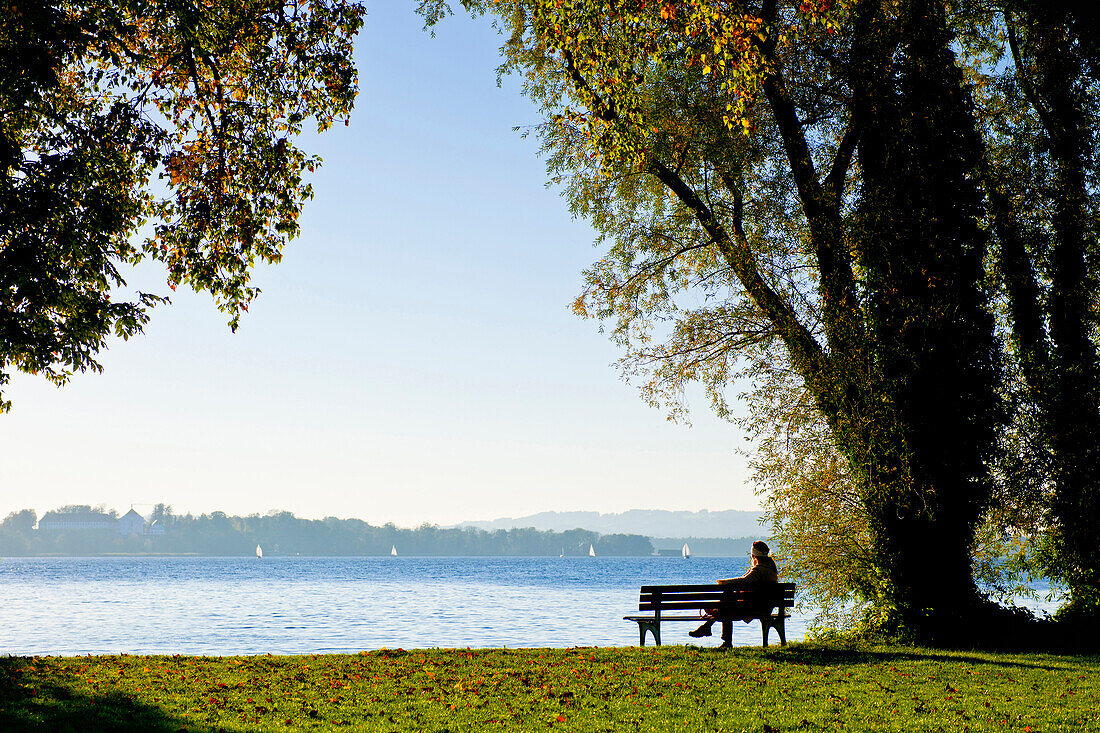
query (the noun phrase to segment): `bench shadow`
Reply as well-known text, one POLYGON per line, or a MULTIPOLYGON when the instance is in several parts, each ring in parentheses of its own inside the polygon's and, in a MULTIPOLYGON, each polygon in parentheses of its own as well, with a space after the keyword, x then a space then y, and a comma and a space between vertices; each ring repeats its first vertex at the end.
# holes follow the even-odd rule
MULTIPOLYGON (((833 667, 866 664, 887 664, 903 661, 938 661, 955 663, 959 662, 997 667, 1054 670, 1064 669, 1052 660, 1026 660, 997 658, 992 651, 989 657, 957 652, 940 652, 932 649, 919 651, 897 650, 866 650, 824 647, 815 645, 796 644, 786 647, 770 647, 766 650, 755 650, 766 654, 780 651, 785 661, 815 666, 833 667)), ((1056 654, 1045 653, 1046 656, 1061 656, 1056 654)))
POLYGON ((43 684, 26 676, 22 671, 30 661, 26 658, 14 657, 0 657, 0 730, 7 732, 23 731, 92 732, 104 731, 203 732, 214 730, 205 725, 171 716, 159 707, 140 703, 122 693, 108 693, 94 698, 74 692, 63 684, 51 683, 43 684))

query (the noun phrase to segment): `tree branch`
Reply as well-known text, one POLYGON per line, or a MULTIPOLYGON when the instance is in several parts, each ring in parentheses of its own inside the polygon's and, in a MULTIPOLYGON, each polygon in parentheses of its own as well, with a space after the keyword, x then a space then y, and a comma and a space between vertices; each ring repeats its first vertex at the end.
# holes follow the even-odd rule
POLYGON ((1055 136, 1059 131, 1051 113, 1044 104, 1040 96, 1026 74, 1022 54, 1019 47, 1019 40, 1014 20, 1010 12, 1006 9, 1003 13, 1010 48, 1016 70, 1016 74, 1024 94, 1038 115, 1050 135, 1055 136))
POLYGON ((566 70, 578 91, 591 97, 593 101, 593 111, 598 117, 606 122, 613 122, 618 120, 618 112, 613 100, 609 102, 605 102, 590 86, 578 70, 574 62, 572 53, 567 49, 562 49, 566 70))
POLYGON ((681 255, 691 251, 707 247, 712 243, 709 240, 704 242, 688 245, 683 245, 677 250, 665 257, 645 263, 639 266, 635 273, 630 276, 627 280, 620 285, 612 289, 616 290, 623 290, 636 280, 645 274, 662 268, 672 262, 681 255))
POLYGON ((1000 247, 1001 272, 1007 291, 1012 324, 1012 333, 1018 349, 1022 371, 1029 388, 1039 395, 1045 393, 1047 368, 1050 346, 1043 319, 1040 287, 1036 279, 1033 265, 1027 252, 1020 223, 1013 207, 991 168, 988 150, 983 150, 980 169, 993 220, 993 224, 1000 247))
POLYGON ((824 193, 826 205, 830 208, 839 210, 847 174, 852 162, 860 134, 860 129, 854 111, 849 118, 848 124, 835 153, 830 171, 824 182, 824 193))
MULTIPOLYGON (((839 350, 850 351, 859 343, 860 327, 857 317, 857 301, 850 253, 843 244, 839 213, 840 194, 846 172, 858 138, 853 116, 835 157, 829 183, 836 195, 830 196, 820 183, 803 126, 794 104, 787 91, 778 59, 775 53, 775 37, 769 34, 761 41, 756 41, 772 70, 765 77, 762 85, 777 124, 809 230, 820 272, 825 327, 830 346, 839 350)), ((776 15, 776 0, 765 0, 761 17, 767 27, 773 23, 776 15)))
POLYGON ((747 293, 773 324, 789 350, 793 360, 809 383, 821 386, 827 369, 827 358, 809 330, 800 323, 794 311, 762 278, 754 256, 749 247, 739 220, 735 222, 735 241, 689 185, 662 162, 654 160, 650 165, 651 172, 680 199, 710 236, 724 259, 728 262, 747 293))

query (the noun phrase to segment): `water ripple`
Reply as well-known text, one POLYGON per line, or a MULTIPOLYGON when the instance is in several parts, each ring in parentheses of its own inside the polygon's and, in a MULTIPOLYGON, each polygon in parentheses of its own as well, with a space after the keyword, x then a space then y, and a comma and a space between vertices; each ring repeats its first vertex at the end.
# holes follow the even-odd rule
MULTIPOLYGON (((640 584, 703 582, 740 573, 743 559, 709 558, 467 558, 272 558, 259 561, 252 558, 5 558, 0 565, 0 654, 171 653, 224 655, 231 654, 350 652, 385 647, 547 647, 636 645, 638 628, 620 617, 635 611, 640 584)), ((759 624, 735 626, 734 644, 759 645, 759 624)), ((687 643, 690 624, 669 624, 664 637, 668 643, 687 643)), ((797 614, 788 621, 788 640, 803 637, 806 621, 797 614)))

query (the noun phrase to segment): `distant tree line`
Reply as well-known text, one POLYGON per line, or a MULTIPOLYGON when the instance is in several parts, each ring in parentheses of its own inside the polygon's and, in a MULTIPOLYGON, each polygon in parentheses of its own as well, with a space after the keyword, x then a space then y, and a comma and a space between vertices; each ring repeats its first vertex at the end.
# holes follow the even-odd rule
MULTIPOLYGON (((531 528, 489 531, 471 528, 447 529, 425 523, 414 529, 396 527, 390 523, 377 527, 361 520, 330 517, 319 520, 299 518, 287 511, 241 517, 222 513, 175 515, 170 507, 159 503, 148 518, 165 527, 165 535, 122 536, 110 530, 94 529, 36 530, 37 516, 32 508, 12 513, 0 524, 0 556, 138 554, 252 555, 258 543, 266 555, 349 556, 388 555, 395 546, 401 555, 440 556, 569 556, 588 555, 590 545, 600 556, 649 556, 655 549, 645 536, 630 534, 600 534, 590 530, 540 531, 531 528)), ((75 506, 54 511, 64 513, 88 513, 94 511, 91 507, 75 506)))

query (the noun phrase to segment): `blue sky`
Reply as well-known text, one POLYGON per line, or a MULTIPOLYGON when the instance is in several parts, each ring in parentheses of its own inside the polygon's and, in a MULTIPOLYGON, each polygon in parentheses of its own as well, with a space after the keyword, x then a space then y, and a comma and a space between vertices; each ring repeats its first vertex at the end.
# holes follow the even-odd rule
MULTIPOLYGON (((368 2, 368 18, 356 44, 361 88, 352 122, 303 143, 326 160, 313 180, 316 196, 302 216, 302 232, 279 265, 256 273, 262 293, 234 335, 207 296, 176 292, 171 306, 156 310, 144 336, 113 344, 102 356, 105 373, 79 375, 60 391, 36 377, 15 376, 8 392, 15 409, 0 419, 0 516, 27 506, 42 511, 67 503, 101 503, 123 510, 166 501, 178 511, 246 513, 285 509, 307 517, 339 516, 409 525, 514 516, 545 510, 757 509, 737 427, 712 417, 702 396, 693 398, 693 426, 672 425, 619 378, 612 365, 618 354, 593 321, 581 321, 568 310, 581 285, 581 271, 598 256, 588 224, 572 220, 558 192, 547 189, 535 139, 522 140, 511 128, 536 123, 536 112, 512 80, 496 87, 499 38, 486 22, 452 17, 430 38, 407 2, 368 2)), ((164 294, 163 273, 150 265, 133 274, 130 284, 164 294)))

